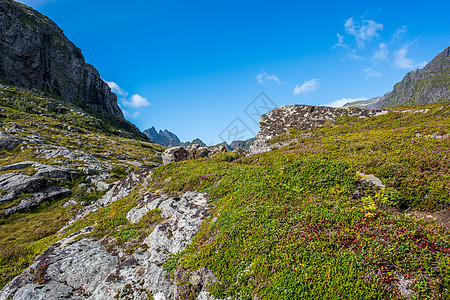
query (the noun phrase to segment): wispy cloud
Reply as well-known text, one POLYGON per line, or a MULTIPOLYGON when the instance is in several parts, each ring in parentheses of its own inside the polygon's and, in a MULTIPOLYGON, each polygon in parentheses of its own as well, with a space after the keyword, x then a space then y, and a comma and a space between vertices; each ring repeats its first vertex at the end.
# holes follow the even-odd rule
POLYGON ((401 40, 403 36, 407 31, 407 26, 403 25, 403 26, 397 29, 395 33, 391 36, 391 41, 393 41, 393 42, 401 40))
POLYGON ((377 50, 373 51, 373 60, 385 60, 387 59, 388 51, 387 46, 385 43, 381 43, 380 42, 379 47, 377 50))
POLYGON ((359 48, 364 48, 366 42, 371 40, 375 37, 379 37, 378 31, 383 30, 383 24, 377 23, 372 20, 364 20, 364 19, 359 22, 355 22, 353 18, 350 18, 345 21, 345 25, 344 25, 346 33, 350 35, 354 36, 359 48))
POLYGON ((415 41, 412 42, 407 44, 398 50, 394 52, 394 58, 395 58, 394 62, 394 66, 401 69, 405 69, 422 68, 428 63, 426 62, 418 63, 416 64, 412 59, 407 57, 408 51, 409 51, 409 47, 415 43, 415 41))
POLYGON ((324 104, 321 106, 334 107, 342 107, 347 103, 364 100, 366 100, 369 98, 342 98, 337 100, 336 100, 329 103, 324 104))
POLYGON ((128 101, 124 101, 122 102, 124 106, 135 108, 139 108, 149 106, 150 104, 150 103, 147 98, 144 97, 138 94, 134 94, 128 101))
POLYGON ((344 36, 340 35, 342 34, 337 33, 338 41, 332 48, 343 48, 347 49, 348 47, 349 46, 344 43, 344 36))
POLYGON ((369 68, 364 69, 365 74, 366 72, 365 78, 369 79, 372 78, 378 78, 382 77, 383 74, 379 71, 374 70, 373 67, 369 67, 369 68))
POLYGON ((262 71, 256 76, 258 83, 264 86, 274 84, 280 84, 282 83, 278 76, 274 74, 270 74, 262 71))
POLYGON ((294 88, 293 94, 295 95, 306 94, 310 93, 318 89, 319 87, 319 83, 320 79, 316 78, 313 78, 313 79, 303 82, 303 84, 299 85, 297 84, 294 88))

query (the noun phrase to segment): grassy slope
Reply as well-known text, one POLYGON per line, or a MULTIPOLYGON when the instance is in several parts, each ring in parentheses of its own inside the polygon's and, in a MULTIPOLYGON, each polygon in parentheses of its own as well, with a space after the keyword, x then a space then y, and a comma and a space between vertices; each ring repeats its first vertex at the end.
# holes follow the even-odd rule
MULTIPOLYGON (((106 157, 98 159, 112 166, 110 173, 115 176, 107 180, 110 184, 137 168, 130 162, 137 162, 148 165, 161 162, 154 154, 163 150, 162 146, 150 143, 117 136, 118 131, 101 120, 85 113, 81 110, 73 106, 69 107, 62 101, 37 92, 12 87, 8 87, 0 91, 0 120, 3 124, 1 130, 12 127, 14 122, 24 129, 12 133, 19 138, 29 136, 33 132, 47 139, 47 144, 21 150, 19 146, 12 150, 0 150, 0 166, 22 161, 30 160, 52 165, 56 163, 52 160, 48 160, 37 154, 36 149, 50 149, 54 146, 63 146, 72 151, 82 150, 88 153, 101 155, 106 157), (74 133, 66 130, 67 125, 76 126, 83 129, 84 133, 74 133), (120 160, 115 157, 125 155, 129 156, 126 160, 120 160), (57 108, 65 110, 63 114, 56 112, 57 108)), ((55 234, 71 217, 75 215, 81 206, 77 205, 64 208, 61 207, 70 197, 79 202, 85 201, 93 202, 105 192, 97 191, 89 193, 77 186, 81 183, 87 183, 85 175, 74 180, 60 183, 72 189, 72 195, 67 197, 43 204, 38 208, 25 212, 21 212, 7 218, 0 218, 0 287, 7 283, 10 279, 19 274, 34 261, 34 258, 58 239, 55 234)), ((25 195, 20 196, 12 202, 0 203, 0 213, 5 209, 13 205, 17 205, 25 195)), ((74 168, 83 163, 62 158, 74 168)), ((37 171, 30 167, 22 171, 32 175, 37 171)), ((9 172, 4 170, 0 175, 9 172)))
MULTIPOLYGON (((429 106, 428 113, 396 112, 370 119, 341 118, 335 122, 336 126, 312 130, 312 137, 300 138, 299 132, 273 139, 273 143, 291 141, 289 147, 254 156, 243 158, 234 153, 220 153, 213 157, 166 165, 156 169, 149 188, 152 193, 177 193, 187 190, 199 190, 209 193, 215 211, 203 223, 192 244, 182 253, 173 256, 165 265, 169 272, 181 267, 187 271, 205 267, 213 271, 218 281, 209 287, 214 296, 247 299, 384 299, 401 298, 397 286, 399 280, 410 280, 413 299, 448 299, 450 284, 450 239, 447 231, 432 221, 407 217, 403 214, 379 209, 387 205, 431 211, 449 207, 449 138, 435 140, 434 133, 444 135, 450 133, 450 104, 429 106), (387 185, 387 189, 379 190, 360 184, 356 171, 375 174, 387 185)), ((59 236, 52 234, 17 249, 6 258, 17 258, 19 263, 7 265, 18 268, 9 274, 15 274, 28 264, 33 256, 60 238, 91 224, 97 224, 91 236, 98 238, 109 236, 114 239, 113 243, 125 245, 128 251, 146 246, 139 244, 157 222, 161 221, 158 211, 151 211, 141 223, 132 225, 124 218, 128 210, 137 204, 139 193, 134 193, 74 224, 59 236)), ((181 280, 185 299, 194 299, 198 289, 185 278, 181 280)))
MULTIPOLYGON (((271 142, 294 140, 289 147, 256 156, 235 159, 232 154, 220 154, 216 157, 166 165, 157 169, 154 179, 154 188, 169 192, 196 189, 210 193, 216 212, 205 221, 190 247, 176 257, 178 266, 190 270, 205 267, 213 271, 218 281, 209 288, 217 298, 230 296, 242 299, 384 299, 401 298, 397 286, 398 280, 410 280, 413 299, 448 299, 450 286, 450 242, 448 231, 429 220, 406 217, 402 214, 379 209, 385 205, 431 210, 448 208, 450 201, 449 194, 450 138, 436 139, 431 136, 435 133, 450 134, 450 104, 428 106, 430 111, 426 113, 396 112, 370 119, 340 118, 335 126, 312 130, 313 136, 296 141, 297 133, 277 138, 271 142), (387 189, 379 190, 359 185, 356 171, 375 174, 387 185, 387 189)), ((185 299, 194 299, 196 288, 185 278, 185 299)), ((166 267, 173 270, 175 266, 172 259, 166 267)))

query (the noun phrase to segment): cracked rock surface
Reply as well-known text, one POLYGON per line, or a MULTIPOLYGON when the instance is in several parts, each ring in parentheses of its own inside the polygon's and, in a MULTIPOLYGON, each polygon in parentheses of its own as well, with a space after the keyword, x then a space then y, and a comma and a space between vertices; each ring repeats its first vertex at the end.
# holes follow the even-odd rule
MULTIPOLYGON (((150 292, 155 299, 179 299, 179 289, 163 268, 163 265, 170 255, 184 250, 199 227, 203 219, 207 217, 209 208, 205 194, 194 192, 186 192, 179 198, 171 198, 164 196, 154 199, 150 197, 143 196, 144 201, 139 208, 135 208, 133 213, 129 211, 128 218, 137 222, 140 214, 136 214, 137 211, 146 211, 157 208, 161 210, 164 221, 157 225, 144 242, 149 247, 131 254, 117 254, 108 252, 100 242, 88 238, 76 239, 79 235, 95 230, 95 226, 90 226, 56 243, 36 259, 33 265, 6 285, 0 292, 0 299, 12 299, 16 300, 37 299, 146 299, 150 292)), ((202 290, 197 299, 213 299, 205 290, 206 282, 213 280, 213 275, 203 269, 194 274, 202 290), (204 277, 205 282, 201 282, 204 277)))

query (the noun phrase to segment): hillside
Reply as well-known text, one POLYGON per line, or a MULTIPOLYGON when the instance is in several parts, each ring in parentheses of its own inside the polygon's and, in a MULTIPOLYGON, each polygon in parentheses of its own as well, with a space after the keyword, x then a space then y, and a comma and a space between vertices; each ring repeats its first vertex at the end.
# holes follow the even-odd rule
POLYGON ((17 274, 29 265, 30 261, 19 259, 25 253, 36 253, 55 243, 23 273, 8 284, 0 293, 0 299, 46 298, 105 299, 222 299, 227 297, 246 299, 359 299, 363 298, 384 299, 428 298, 447 299, 450 287, 449 182, 450 105, 436 104, 427 107, 397 108, 370 118, 343 116, 304 131, 293 129, 268 141, 273 146, 271 151, 246 157, 233 153, 218 153, 211 157, 172 163, 156 168, 153 172, 133 173, 124 178, 96 203, 89 205, 58 234, 51 230, 41 239, 23 247, 2 252, 3 277, 17 274), (373 177, 359 174, 374 174, 385 187, 373 186, 373 177))
POLYGON ((96 202, 116 182, 134 170, 154 168, 160 164, 163 147, 148 142, 120 137, 119 129, 112 127, 101 119, 88 114, 76 106, 36 90, 4 85, 0 85, 0 286, 2 286, 29 265, 35 257, 49 246, 45 241, 47 237, 53 235, 84 207, 96 202))
POLYGON ((364 101, 355 102, 346 104, 345 107, 354 106, 364 108, 374 108, 372 109, 387 108, 397 106, 422 105, 431 104, 439 102, 450 102, 450 46, 438 55, 422 69, 417 69, 406 74, 402 81, 396 84, 391 92, 384 95, 380 99, 375 98, 364 101))

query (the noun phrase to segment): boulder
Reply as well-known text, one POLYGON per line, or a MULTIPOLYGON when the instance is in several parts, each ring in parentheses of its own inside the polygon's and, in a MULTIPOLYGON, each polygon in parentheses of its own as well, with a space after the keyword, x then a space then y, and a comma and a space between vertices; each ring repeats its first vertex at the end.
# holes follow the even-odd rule
POLYGON ((178 147, 173 147, 166 150, 162 155, 163 163, 164 164, 182 161, 188 159, 189 157, 189 152, 184 148, 180 146, 178 147))
POLYGON ((19 145, 22 141, 19 139, 9 134, 0 131, 0 150, 6 149, 7 150, 13 149, 14 148, 19 145))

